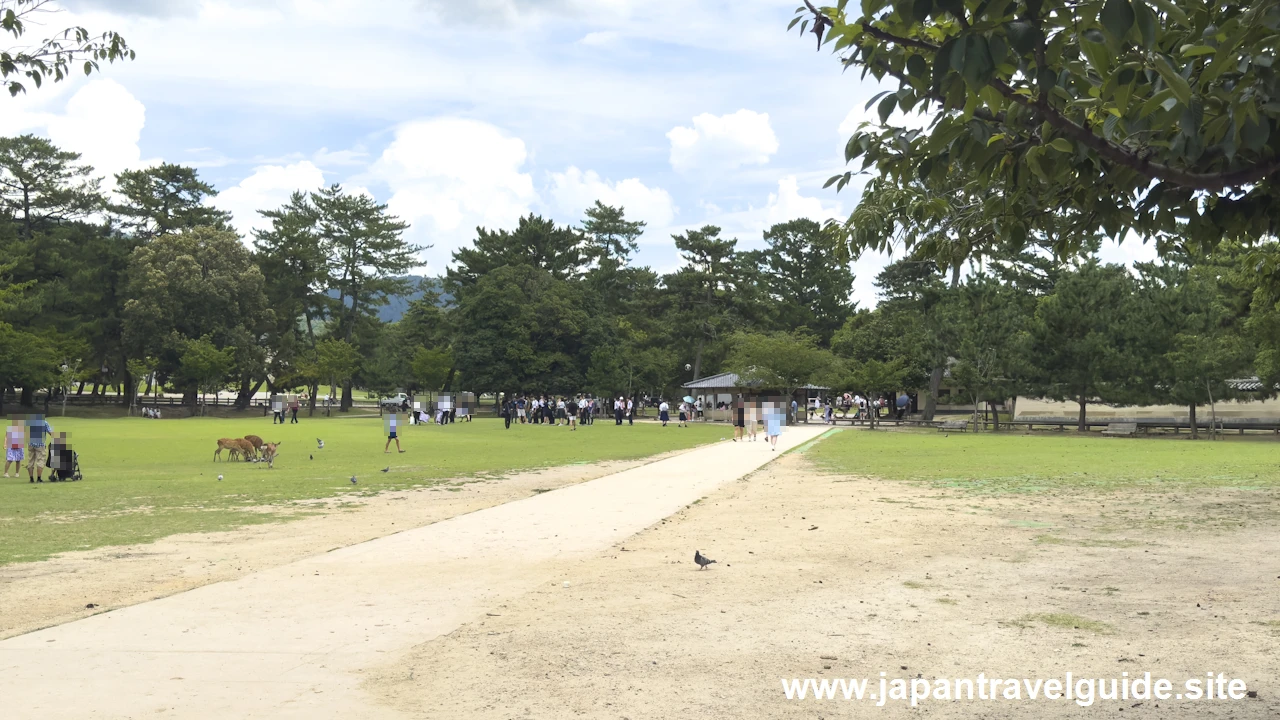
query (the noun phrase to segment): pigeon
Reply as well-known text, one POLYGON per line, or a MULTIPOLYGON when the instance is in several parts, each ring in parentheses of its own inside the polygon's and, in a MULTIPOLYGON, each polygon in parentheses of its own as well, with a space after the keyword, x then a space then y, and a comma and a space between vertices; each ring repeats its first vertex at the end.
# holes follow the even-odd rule
POLYGON ((219 474, 217 478, 218 481, 222 481, 223 479, 223 475, 221 474, 219 474))
POLYGON ((381 472, 386 473, 388 473, 390 468, 389 469, 389 466, 381 470, 381 472))
POLYGON ((324 441, 321 439, 317 438, 317 441, 318 449, 323 449, 324 447, 324 441))
POLYGON ((313 455, 309 455, 309 460, 314 460, 314 456, 313 455))
POLYGON ((358 483, 357 477, 354 475, 350 478, 350 482, 354 485, 358 483))
POLYGON ((697 550, 695 550, 694 562, 698 565, 700 570, 704 569, 711 564, 718 562, 704 556, 697 550))

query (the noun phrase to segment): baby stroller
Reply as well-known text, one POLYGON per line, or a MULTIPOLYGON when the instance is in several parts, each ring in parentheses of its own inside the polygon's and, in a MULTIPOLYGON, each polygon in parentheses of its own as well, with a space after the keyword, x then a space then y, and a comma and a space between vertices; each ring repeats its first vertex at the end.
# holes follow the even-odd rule
POLYGON ((78 458, 78 453, 71 449, 68 444, 55 442, 51 447, 48 465, 51 472, 50 481, 54 482, 77 481, 82 479, 78 458))

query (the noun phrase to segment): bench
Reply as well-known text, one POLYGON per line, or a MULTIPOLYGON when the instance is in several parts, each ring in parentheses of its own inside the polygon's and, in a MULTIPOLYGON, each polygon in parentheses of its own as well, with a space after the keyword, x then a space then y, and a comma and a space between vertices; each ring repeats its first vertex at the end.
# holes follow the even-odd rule
POLYGON ((949 431, 954 430, 964 432, 968 429, 970 422, 969 420, 954 420, 950 421, 944 421, 938 425, 938 431, 949 431))
POLYGON ((1109 424, 1101 433, 1109 436, 1132 436, 1138 431, 1138 423, 1134 422, 1114 422, 1109 424))
POLYGON ((1025 425, 1029 429, 1034 429, 1036 425, 1051 427, 1055 427, 1060 431, 1064 430, 1066 426, 1076 426, 1079 421, 1075 418, 1071 418, 1047 416, 1020 416, 1006 422, 1006 424, 1013 425, 1025 425))

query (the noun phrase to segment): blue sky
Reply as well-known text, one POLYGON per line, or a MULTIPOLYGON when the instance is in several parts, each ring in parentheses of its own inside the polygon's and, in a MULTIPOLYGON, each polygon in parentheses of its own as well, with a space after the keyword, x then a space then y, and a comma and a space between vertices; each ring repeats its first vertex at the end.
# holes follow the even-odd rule
MULTIPOLYGON (((821 189, 827 177, 842 170, 843 139, 864 117, 863 104, 880 88, 841 69, 828 52, 815 53, 813 37, 784 32, 796 2, 782 0, 62 0, 67 12, 46 17, 35 35, 71 24, 121 31, 138 53, 138 60, 12 101, 0 117, 0 133, 33 132, 49 136, 107 173, 163 161, 195 165, 221 193, 215 203, 231 211, 246 235, 260 221, 255 210, 278 206, 293 191, 335 182, 367 191, 413 225, 411 239, 435 247, 423 254, 427 273, 441 273, 451 250, 470 241, 476 226, 504 227, 531 211, 574 223, 597 197, 650 224, 638 260, 666 272, 679 265, 670 234, 709 223, 720 225, 745 248, 758 247, 767 226, 801 216, 820 220, 848 213, 858 195, 821 189)), ((871 282, 884 258, 860 260, 855 297, 863 307, 875 304, 871 282)), ((1143 256, 1141 249, 1128 245, 1114 259, 1143 256)))

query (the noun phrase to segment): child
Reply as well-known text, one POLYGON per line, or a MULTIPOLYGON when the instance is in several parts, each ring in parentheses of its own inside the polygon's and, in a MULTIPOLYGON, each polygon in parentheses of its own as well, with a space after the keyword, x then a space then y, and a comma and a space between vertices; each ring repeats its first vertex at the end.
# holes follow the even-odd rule
POLYGON ((14 477, 20 477, 21 466, 24 458, 24 447, 25 441, 23 427, 20 420, 13 419, 7 429, 5 446, 6 450, 6 460, 4 477, 9 478, 9 464, 14 463, 14 477))
POLYGON ((388 428, 388 438, 384 448, 384 454, 389 453, 389 446, 394 439, 397 446, 397 451, 401 453, 405 452, 400 445, 397 432, 398 418, 398 413, 390 413, 388 416, 387 430, 388 428))

